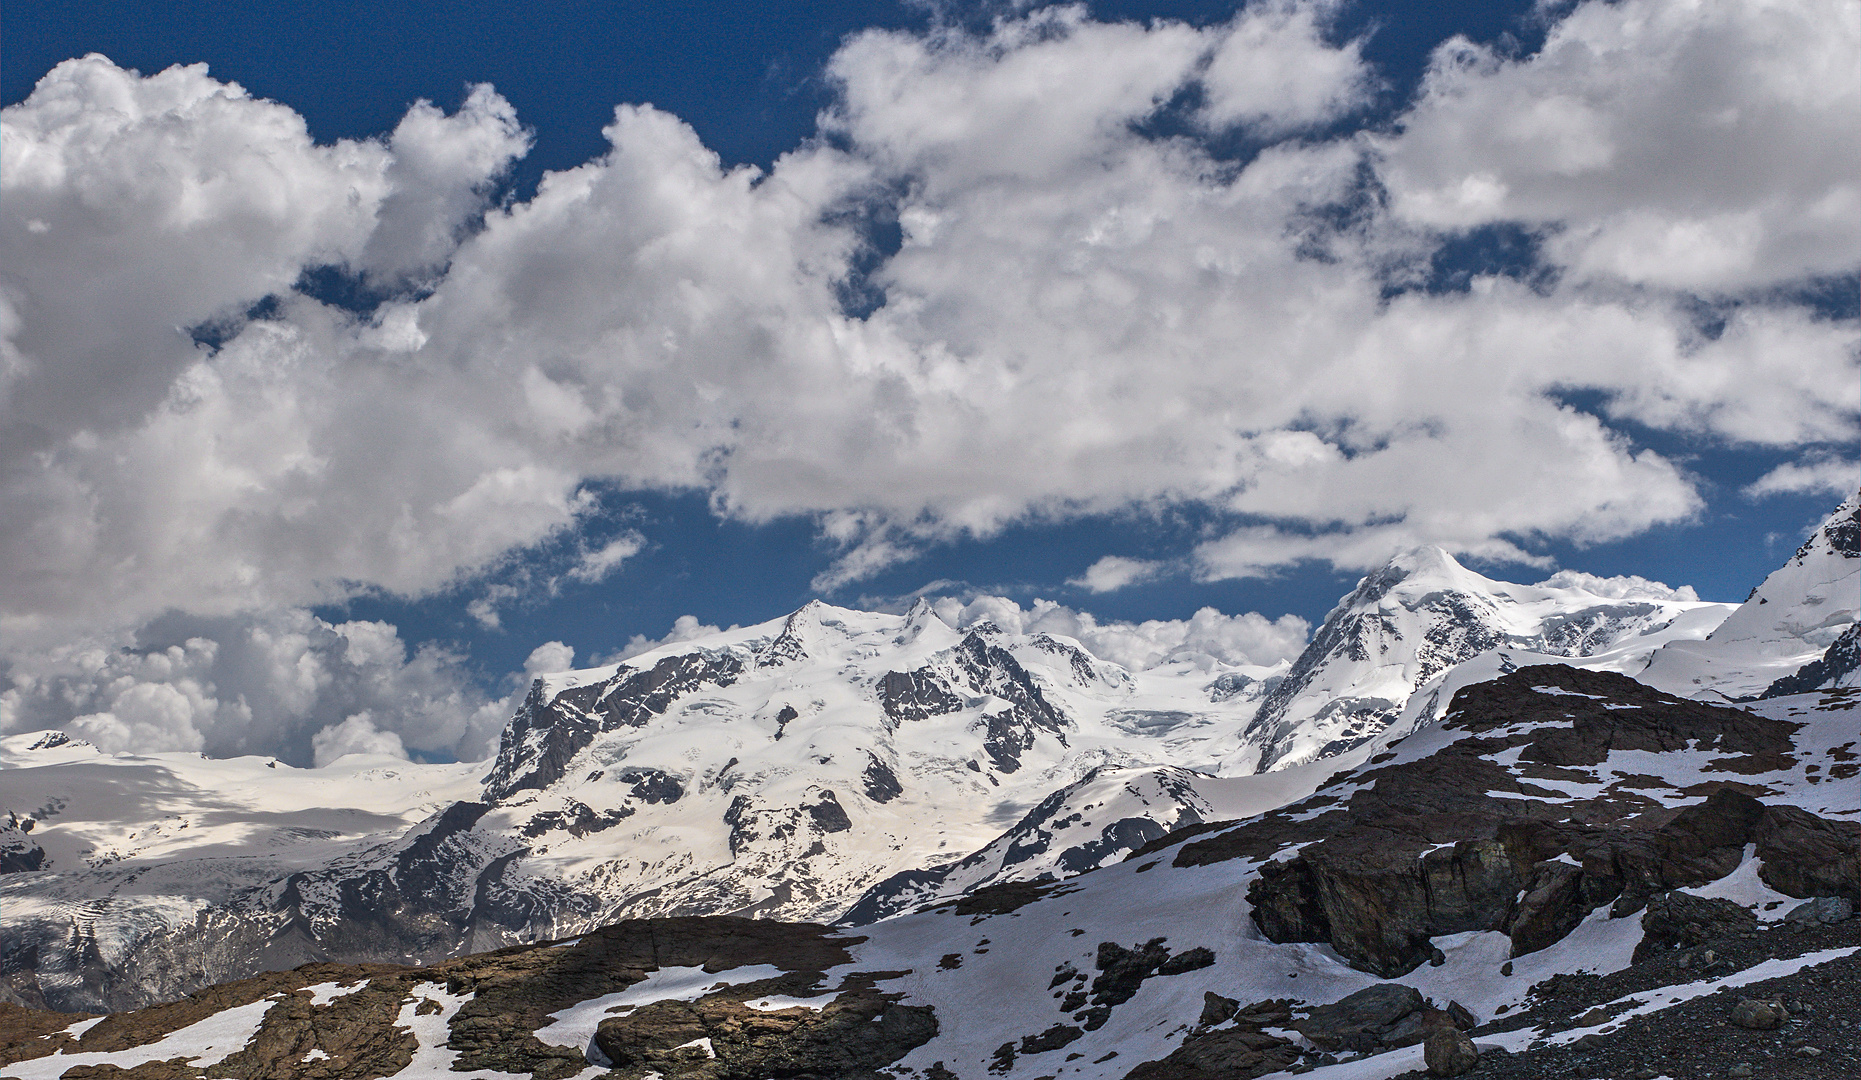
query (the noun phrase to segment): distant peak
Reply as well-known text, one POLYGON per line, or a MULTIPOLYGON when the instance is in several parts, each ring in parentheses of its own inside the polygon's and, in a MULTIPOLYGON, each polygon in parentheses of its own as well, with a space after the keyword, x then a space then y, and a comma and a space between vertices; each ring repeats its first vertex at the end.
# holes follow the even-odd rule
POLYGON ((1434 574, 1464 574, 1469 572, 1456 559, 1440 546, 1430 544, 1420 546, 1393 556, 1387 566, 1402 569, 1410 577, 1434 574))

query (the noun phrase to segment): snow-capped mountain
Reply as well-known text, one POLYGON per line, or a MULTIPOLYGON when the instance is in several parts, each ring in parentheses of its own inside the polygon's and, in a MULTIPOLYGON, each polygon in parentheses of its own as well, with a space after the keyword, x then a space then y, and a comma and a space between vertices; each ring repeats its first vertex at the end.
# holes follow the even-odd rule
POLYGON ((1489 581, 1430 549, 1397 559, 1347 597, 1291 671, 1181 659, 1134 671, 1095 656, 1071 638, 1005 632, 991 623, 951 627, 926 603, 901 616, 810 604, 783 619, 662 646, 614 665, 542 676, 514 715, 493 762, 453 767, 348 758, 320 771, 168 753, 126 759, 37 736, 0 740, 12 830, 0 837, 13 872, 0 877, 0 954, 36 957, 37 989, 69 1004, 130 1005, 258 969, 322 958, 426 960, 584 930, 619 918, 711 914, 821 920, 880 917, 1000 882, 1065 877, 1113 862, 1176 826, 1249 814, 1305 796, 1334 771, 1359 763, 1417 685, 1496 645, 1583 654, 1619 670, 1676 636, 1702 636, 1729 606, 1602 594, 1577 583, 1519 586, 1489 581))
POLYGON ((326 956, 429 959, 561 933, 628 916, 722 913, 834 920, 874 885, 901 872, 950 864, 986 846, 1058 790, 1164 764, 1179 778, 1108 812, 1090 783, 1072 792, 1096 812, 1073 821, 1065 841, 1014 861, 1011 873, 1031 877, 1109 861, 1175 825, 1233 801, 1195 792, 1234 748, 1261 695, 1284 670, 1182 660, 1134 672, 1096 658, 1070 639, 1005 633, 987 623, 956 630, 923 604, 901 617, 811 604, 783 619, 660 648, 619 664, 538 679, 489 763, 441 767, 349 758, 321 770, 297 770, 267 760, 210 761, 188 753, 116 758, 55 735, 3 739, 8 861, 27 872, 0 876, 0 924, 14 956, 39 950, 38 968, 82 1002, 116 1005, 178 991, 174 978, 229 978, 261 952, 272 965, 326 956), (94 997, 99 970, 131 987, 123 1000, 94 997))
POLYGON ((1770 574, 1736 610, 1702 641, 1677 641, 1661 649, 1638 677, 1644 682, 1676 694, 1722 700, 1744 700, 1771 693, 1797 693, 1830 686, 1855 686, 1858 648, 1854 629, 1861 600, 1861 495, 1851 496, 1817 529, 1784 566, 1770 574), (1820 664, 1803 685, 1798 675, 1811 664, 1820 664))
POLYGON ((1654 583, 1604 596, 1583 575, 1562 575, 1532 586, 1495 581, 1465 568, 1439 547, 1428 546, 1399 555, 1341 599, 1283 680, 1267 695, 1245 735, 1262 771, 1335 756, 1376 736, 1399 714, 1415 689, 1451 667, 1500 648, 1566 659, 1584 657, 1632 645, 1613 670, 1670 642, 1704 637, 1733 607, 1687 599, 1654 583))

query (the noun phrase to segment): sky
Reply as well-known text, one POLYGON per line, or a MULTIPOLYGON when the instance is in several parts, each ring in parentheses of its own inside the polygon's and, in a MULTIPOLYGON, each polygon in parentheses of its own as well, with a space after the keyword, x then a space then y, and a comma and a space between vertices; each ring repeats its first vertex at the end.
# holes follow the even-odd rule
POLYGON ((1488 575, 1531 582, 1562 569, 1646 577, 1736 602, 1857 484, 1861 226, 1861 3, 1787 0, 1415 4, 1265 0, 1249 4, 687 4, 668 15, 637 4, 18 4, 9 9, 0 65, 0 732, 65 726, 111 750, 273 754, 302 765, 360 748, 435 760, 484 756, 528 675, 789 611, 810 599, 893 610, 927 594, 1126 642, 1132 657, 1191 646, 1226 664, 1285 660, 1362 573, 1414 544, 1437 543, 1488 575))

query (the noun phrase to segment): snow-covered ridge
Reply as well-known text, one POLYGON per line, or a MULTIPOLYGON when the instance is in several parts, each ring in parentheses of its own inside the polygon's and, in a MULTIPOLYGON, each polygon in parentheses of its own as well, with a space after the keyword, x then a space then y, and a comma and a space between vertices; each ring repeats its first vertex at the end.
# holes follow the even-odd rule
MULTIPOLYGON (((1770 574, 1732 614, 1704 640, 1674 643, 1658 652, 1639 678, 1659 688, 1687 696, 1712 696, 1716 701, 1756 698, 1826 655, 1855 624, 1861 601, 1861 492, 1845 501, 1811 536, 1784 566, 1770 574)), ((1817 686, 1779 688, 1779 692, 1796 692, 1828 686, 1852 686, 1860 677, 1851 661, 1832 664, 1817 686)))
MULTIPOLYGON (((1495 581, 1465 568, 1439 547, 1423 547, 1396 557, 1342 598, 1284 679, 1265 700, 1245 736, 1259 747, 1259 768, 1268 769, 1331 757, 1374 737, 1399 715, 1415 689, 1450 668, 1501 648, 1560 658, 1581 658, 1627 648, 1634 658, 1643 657, 1669 642, 1703 637, 1732 610, 1732 605, 1704 603, 1651 582, 1629 591, 1588 575, 1562 574, 1532 586, 1495 581)), ((1607 664, 1622 671, 1626 656, 1607 664)))

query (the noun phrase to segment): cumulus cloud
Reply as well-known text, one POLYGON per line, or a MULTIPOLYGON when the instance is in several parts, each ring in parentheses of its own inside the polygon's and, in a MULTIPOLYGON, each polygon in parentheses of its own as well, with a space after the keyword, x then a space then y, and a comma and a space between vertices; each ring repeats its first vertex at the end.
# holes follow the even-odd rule
POLYGON ((369 713, 363 712, 347 718, 339 724, 325 727, 312 737, 314 765, 321 767, 349 754, 383 755, 407 760, 407 755, 401 739, 394 732, 381 730, 375 726, 369 713))
POLYGON ((109 751, 193 750, 216 756, 271 753, 297 765, 320 764, 348 751, 406 755, 407 747, 436 756, 475 759, 489 753, 509 712, 478 690, 459 657, 431 644, 410 651, 393 626, 373 621, 327 622, 299 608, 255 616, 217 618, 171 615, 155 621, 131 639, 96 638, 9 656, 4 673, 10 685, 0 696, 0 731, 17 732, 59 726, 109 751))
POLYGON ((1306 644, 1312 627, 1303 619, 1289 614, 1272 620, 1256 612, 1230 616, 1205 606, 1187 620, 1147 620, 1143 622, 1100 622, 1095 616, 1051 601, 1036 599, 1028 609, 1003 596, 980 595, 965 599, 946 597, 932 601, 933 609, 947 623, 962 629, 987 621, 1015 635, 1043 633, 1074 638, 1095 655, 1133 670, 1143 670, 1167 663, 1187 663, 1203 670, 1232 665, 1269 666, 1297 657, 1306 644))
POLYGON ((1574 570, 1563 570, 1538 583, 1540 587, 1563 589, 1578 589, 1600 596, 1615 599, 1695 602, 1700 599, 1692 586, 1671 587, 1662 582, 1651 580, 1635 575, 1604 577, 1574 570))
POLYGON ((1789 462, 1775 468, 1742 489, 1746 497, 1759 498, 1783 494, 1824 494, 1837 497, 1851 496, 1861 485, 1861 463, 1831 455, 1817 455, 1800 462, 1789 462))
MULTIPOLYGON (((1078 6, 1004 16, 986 30, 870 31, 848 38, 827 68, 836 96, 815 139, 762 170, 725 167, 679 119, 646 106, 617 107, 602 157, 544 177, 531 200, 488 206, 492 185, 528 141, 509 105, 482 86, 450 117, 422 102, 384 138, 316 146, 298 114, 191 67, 142 76, 94 56, 61 65, 0 119, 0 630, 32 679, 62 642, 123 639, 169 610, 253 625, 369 587, 412 596, 455 587, 542 545, 576 550, 574 566, 484 585, 472 610, 487 626, 528 592, 614 573, 644 538, 575 545, 597 510, 588 485, 707 492, 718 513, 752 521, 807 515, 842 555, 817 586, 836 590, 951 537, 1085 514, 1197 504, 1256 523, 1210 537, 1190 557, 1200 577, 1247 576, 1312 558, 1362 568, 1414 544, 1529 562, 1540 539, 1602 542, 1699 513, 1695 477, 1622 434, 1620 423, 1774 448, 1853 441, 1861 402, 1856 323, 1813 312, 1773 285, 1853 268, 1861 94, 1851 79, 1855 3, 1582 3, 1556 19, 1542 53, 1512 60, 1461 42, 1442 48, 1419 100, 1377 137, 1316 134, 1362 105, 1375 79, 1355 43, 1327 40, 1330 7, 1273 0, 1215 26, 1097 22, 1078 6), (1442 233, 1499 222, 1535 228, 1554 274, 1530 286, 1487 277, 1454 294, 1409 289, 1442 233), (331 264, 403 293, 361 318, 292 290, 304 269, 331 264), (1279 139, 1243 163, 1214 158, 1194 125, 1279 139), (904 245, 872 267, 859 221, 896 218, 904 245), (1159 139, 1144 124, 1183 99, 1203 103, 1188 134, 1159 139), (1701 333, 1688 289, 1736 297, 1723 328, 1701 333), (850 282, 883 300, 861 318, 841 309, 850 282), (177 329, 210 323, 226 338, 214 352, 177 329)), ((83 690, 97 729, 226 750, 235 699, 164 678, 138 698, 83 690)), ((435 748, 442 725, 361 701, 266 728, 308 760, 311 735, 361 714, 416 752, 435 748)), ((477 723, 455 716, 450 746, 477 723)), ((1135 569, 1105 562, 1098 582, 1135 569)))
POLYGON ((1381 171, 1400 215, 1449 230, 1507 220, 1545 228, 1547 251, 1574 277, 1709 291, 1735 290, 1852 270, 1861 241, 1861 160, 1855 135, 1861 100, 1853 59, 1861 50, 1861 5, 1855 2, 1586 0, 1555 21, 1540 52, 1514 60, 1458 37, 1437 49, 1419 103, 1403 118, 1401 135, 1383 141, 1381 171))
POLYGON ((700 638, 721 632, 721 627, 702 623, 697 617, 687 614, 678 617, 667 634, 659 639, 652 639, 642 634, 633 635, 624 647, 612 654, 596 660, 596 666, 619 663, 661 646, 700 638))

